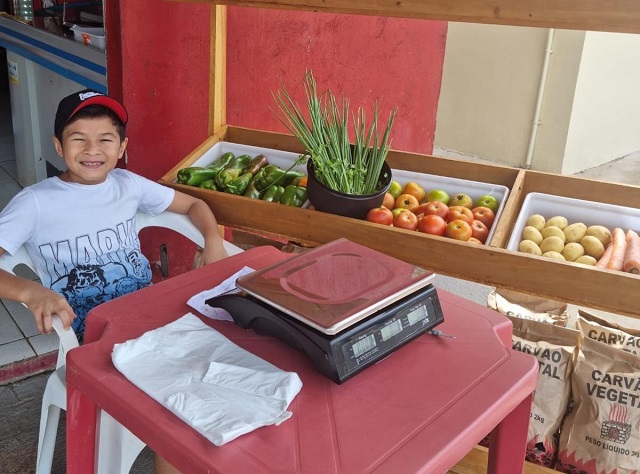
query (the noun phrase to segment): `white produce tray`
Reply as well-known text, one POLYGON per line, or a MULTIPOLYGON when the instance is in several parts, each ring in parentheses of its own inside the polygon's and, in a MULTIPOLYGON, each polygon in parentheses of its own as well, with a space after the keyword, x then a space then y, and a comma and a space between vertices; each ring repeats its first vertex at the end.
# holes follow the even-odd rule
POLYGON ((392 169, 392 179, 399 182, 404 186, 407 182, 413 181, 421 185, 427 193, 432 190, 437 189, 441 189, 445 191, 452 197, 456 194, 464 193, 469 195, 474 201, 484 195, 490 195, 494 197, 498 200, 499 204, 498 210, 495 214, 495 220, 489 232, 486 242, 490 243, 505 205, 509 192, 509 188, 505 186, 468 180, 457 178, 426 174, 404 170, 392 169))
POLYGON ((580 222, 588 226, 595 225, 601 225, 613 230, 616 226, 625 230, 632 229, 636 231, 640 230, 640 209, 626 207, 609 204, 539 193, 529 193, 525 198, 521 209, 511 234, 507 249, 517 251, 523 230, 529 217, 534 214, 539 214, 548 219, 554 216, 565 216, 570 224, 580 222))

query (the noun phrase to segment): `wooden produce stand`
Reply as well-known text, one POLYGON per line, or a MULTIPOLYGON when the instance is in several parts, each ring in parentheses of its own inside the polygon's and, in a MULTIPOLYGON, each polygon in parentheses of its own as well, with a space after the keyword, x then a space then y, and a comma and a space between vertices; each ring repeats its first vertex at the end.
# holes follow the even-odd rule
POLYGON ((175 184, 177 171, 192 164, 215 143, 222 140, 230 142, 296 152, 303 152, 298 141, 288 135, 240 128, 225 123, 225 72, 226 5, 414 18, 525 26, 638 33, 640 29, 640 11, 635 0, 554 0, 501 0, 494 2, 479 0, 452 2, 444 0, 418 0, 406 2, 345 0, 313 1, 209 1, 213 4, 211 58, 210 105, 210 137, 161 179, 163 183, 201 198, 210 205, 222 225, 278 236, 313 245, 343 237, 441 274, 489 285, 640 318, 640 276, 552 260, 512 251, 505 248, 526 195, 531 191, 630 207, 640 207, 640 187, 577 178, 514 168, 393 151, 389 153, 388 162, 392 168, 503 185, 510 189, 509 196, 491 242, 483 246, 380 225, 301 208, 293 208, 228 194, 175 184))

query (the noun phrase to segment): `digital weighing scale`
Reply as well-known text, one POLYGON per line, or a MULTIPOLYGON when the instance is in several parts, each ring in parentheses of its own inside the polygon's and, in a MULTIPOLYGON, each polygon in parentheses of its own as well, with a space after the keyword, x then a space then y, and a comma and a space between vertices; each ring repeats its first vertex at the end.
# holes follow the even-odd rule
POLYGON ((238 326, 275 337, 307 354, 320 372, 337 383, 341 383, 390 354, 398 348, 444 321, 436 290, 432 284, 434 274, 420 268, 345 239, 339 239, 239 278, 235 284, 244 293, 218 296, 207 300, 206 304, 228 310, 238 326))

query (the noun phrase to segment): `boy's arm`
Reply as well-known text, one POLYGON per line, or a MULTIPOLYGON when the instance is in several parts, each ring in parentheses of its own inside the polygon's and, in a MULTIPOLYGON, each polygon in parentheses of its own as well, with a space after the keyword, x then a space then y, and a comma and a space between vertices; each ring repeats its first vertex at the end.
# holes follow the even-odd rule
POLYGON ((228 256, 223 244, 223 239, 219 231, 217 222, 214 215, 209 207, 204 201, 179 191, 175 191, 175 195, 173 200, 167 210, 181 214, 187 215, 193 223, 200 231, 204 237, 205 244, 202 256, 202 264, 209 264, 228 256))
MULTIPOLYGON (((3 270, 0 270, 0 297, 23 303, 34 315, 39 333, 45 332, 49 334, 52 330, 52 314, 58 314, 59 315, 65 328, 69 328, 75 316, 73 310, 65 298, 61 295, 45 287, 39 283, 31 280, 19 277, 3 270)), ((0 248, 0 256, 5 253, 4 249, 0 248)))

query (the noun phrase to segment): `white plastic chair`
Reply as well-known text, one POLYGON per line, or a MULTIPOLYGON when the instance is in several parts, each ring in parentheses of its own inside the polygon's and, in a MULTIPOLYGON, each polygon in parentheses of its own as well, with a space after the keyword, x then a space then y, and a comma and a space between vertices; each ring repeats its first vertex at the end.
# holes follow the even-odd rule
MULTIPOLYGON (((70 329, 65 330, 59 317, 54 315, 53 326, 60 340, 56 369, 49 377, 43 396, 36 468, 36 474, 49 474, 51 470, 59 419, 60 410, 66 410, 66 390, 65 367, 67 352, 79 345, 74 332, 70 329)), ((97 474, 106 474, 127 473, 142 450, 146 445, 105 411, 100 411, 97 430, 98 435, 96 469, 97 474)), ((138 231, 146 227, 161 227, 170 229, 181 234, 200 246, 204 246, 204 238, 188 217, 168 211, 156 216, 140 213, 135 217, 138 231)), ((0 268, 11 273, 22 263, 36 273, 35 267, 25 248, 22 247, 12 255, 6 253, 0 257, 0 268)), ((240 248, 224 240, 225 249, 230 256, 242 252, 240 248)))

